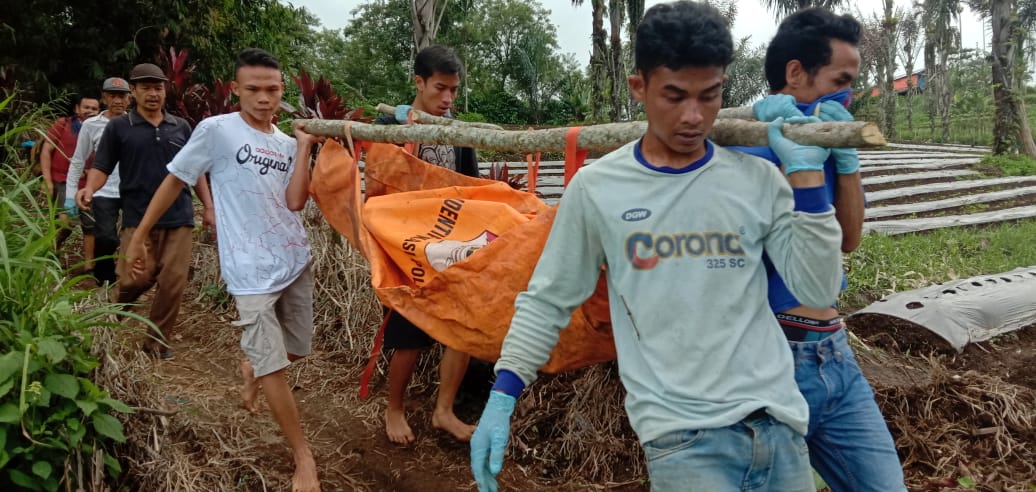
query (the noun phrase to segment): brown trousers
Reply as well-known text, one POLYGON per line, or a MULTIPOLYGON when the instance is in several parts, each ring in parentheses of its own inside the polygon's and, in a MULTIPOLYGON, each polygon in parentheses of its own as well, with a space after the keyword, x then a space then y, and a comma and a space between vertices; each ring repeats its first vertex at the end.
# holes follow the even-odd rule
MULTIPOLYGON (((145 244, 147 250, 145 273, 137 278, 132 278, 132 269, 124 257, 120 257, 117 266, 118 283, 117 303, 133 303, 145 292, 157 284, 157 289, 152 302, 149 318, 157 327, 162 337, 168 340, 174 329, 187 283, 193 244, 193 227, 187 226, 169 229, 152 229, 145 244)), ((120 239, 122 244, 128 245, 136 228, 128 227, 121 230, 120 239)))

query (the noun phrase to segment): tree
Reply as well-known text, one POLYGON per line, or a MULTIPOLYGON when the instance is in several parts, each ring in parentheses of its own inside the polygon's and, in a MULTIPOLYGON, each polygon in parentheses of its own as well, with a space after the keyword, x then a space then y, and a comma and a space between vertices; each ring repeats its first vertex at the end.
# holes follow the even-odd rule
POLYGON ((411 31, 412 14, 409 0, 389 0, 362 4, 351 12, 353 18, 340 32, 340 42, 334 38, 339 36, 339 32, 331 31, 323 33, 316 44, 316 73, 328 74, 331 78, 332 85, 354 97, 358 97, 370 103, 385 102, 391 104, 409 103, 414 98, 413 83, 411 79, 413 40, 408 36, 385 35, 390 33, 411 31), (348 88, 339 86, 345 82, 350 83, 348 88))
MULTIPOLYGON (((607 76, 608 56, 607 34, 604 28, 604 16, 606 9, 605 0, 591 0, 593 24, 592 39, 592 50, 589 64, 591 85, 591 119, 599 121, 604 119, 604 106, 605 81, 607 76)), ((572 0, 573 6, 581 6, 585 0, 572 0)))
POLYGON ((996 111, 994 122, 994 139, 993 152, 999 154, 1020 151, 1036 159, 1036 145, 1027 124, 1024 103, 1019 94, 1019 77, 1016 73, 1022 54, 1025 33, 1017 0, 991 0, 989 12, 992 35, 991 43, 993 92, 996 111))
MULTIPOLYGON (((627 18, 628 50, 629 56, 627 57, 630 62, 632 69, 635 58, 636 48, 636 31, 643 17, 645 8, 644 0, 625 0, 627 11, 627 18)), ((637 102, 630 93, 629 102, 629 106, 627 112, 628 116, 631 120, 636 118, 637 112, 637 102)))
POLYGON ((414 54, 431 45, 435 40, 438 26, 436 21, 435 12, 435 0, 412 0, 411 6, 412 8, 414 40, 414 54))
POLYGON ((920 4, 922 13, 921 20, 925 35, 924 53, 926 72, 926 90, 928 97, 929 124, 932 135, 936 134, 935 126, 938 118, 941 126, 941 141, 949 140, 950 121, 949 117, 953 94, 953 89, 948 76, 948 63, 950 55, 958 50, 960 45, 960 34, 953 26, 961 11, 960 0, 922 0, 920 4))
POLYGON ((626 79, 626 73, 623 55, 621 32, 625 10, 624 0, 609 0, 609 15, 611 31, 610 61, 609 66, 611 107, 609 113, 610 120, 614 122, 619 121, 622 117, 626 99, 624 95, 628 86, 626 79))
POLYGON ((880 22, 881 36, 881 49, 879 55, 879 71, 883 78, 881 86, 880 125, 884 134, 890 139, 895 138, 896 128, 896 91, 894 86, 896 63, 896 48, 899 32, 898 18, 903 11, 894 11, 894 0, 883 0, 884 14, 880 22))
POLYGON ((764 68, 765 52, 765 47, 752 47, 750 43, 751 38, 746 36, 737 41, 734 57, 731 63, 727 68, 728 82, 723 86, 723 107, 737 107, 747 105, 766 93, 768 89, 764 68))
POLYGON ((49 99, 53 90, 95 94, 102 79, 114 75, 126 75, 133 65, 140 62, 161 63, 160 46, 173 46, 190 51, 197 65, 193 75, 195 81, 206 83, 226 78, 232 71, 237 52, 248 46, 260 46, 279 56, 290 69, 296 63, 303 63, 312 40, 315 18, 305 9, 282 4, 276 0, 214 0, 207 2, 180 0, 154 0, 147 2, 112 0, 103 3, 83 0, 38 0, 22 8, 4 9, 4 36, 0 36, 0 63, 26 92, 25 97, 38 101, 49 99))
POLYGON ((921 46, 920 39, 921 33, 918 20, 920 13, 915 5, 912 9, 904 13, 900 21, 900 36, 901 42, 898 56, 905 68, 907 76, 907 117, 908 129, 912 135, 914 130, 913 119, 913 98, 918 89, 914 85, 914 74, 915 62, 920 52, 921 46))
POLYGON ((832 9, 842 4, 844 0, 762 0, 767 9, 771 11, 776 17, 779 20, 801 9, 811 7, 822 7, 832 9))

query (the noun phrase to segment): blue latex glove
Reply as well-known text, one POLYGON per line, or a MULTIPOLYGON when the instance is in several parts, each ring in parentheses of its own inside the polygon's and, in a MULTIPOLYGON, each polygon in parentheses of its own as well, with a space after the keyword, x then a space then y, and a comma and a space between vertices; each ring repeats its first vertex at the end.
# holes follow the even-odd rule
MULTIPOLYGON (((855 173, 859 170, 860 164, 858 154, 856 148, 832 148, 831 152, 836 164, 836 172, 839 174, 851 174, 855 173)), ((843 122, 854 121, 853 115, 841 104, 835 101, 824 101, 819 107, 819 116, 822 121, 837 122, 843 122)))
POLYGON ((490 396, 471 440, 471 466, 478 488, 482 492, 496 492, 498 488, 496 477, 502 468, 504 455, 509 438, 511 416, 515 408, 516 398, 499 391, 491 391, 490 396))
POLYGON ((769 122, 779 117, 787 118, 798 117, 802 117, 803 114, 796 105, 796 99, 792 96, 784 94, 775 94, 766 97, 753 105, 753 112, 759 121, 769 122))
POLYGON ((74 199, 70 198, 66 198, 63 204, 64 212, 70 216, 77 216, 79 211, 74 199))
POLYGON ((842 104, 835 101, 825 101, 819 105, 819 116, 822 121, 829 122, 843 122, 854 121, 854 117, 842 104))
POLYGON ((395 118, 399 124, 406 124, 409 120, 409 113, 413 108, 409 105, 397 105, 395 109, 395 118))
MULTIPOLYGON (((769 146, 777 155, 785 167, 785 173, 789 175, 795 172, 804 171, 818 171, 823 172, 825 162, 830 154, 830 150, 822 147, 801 145, 785 137, 782 132, 782 125, 786 122, 784 118, 779 118, 768 124, 769 146)), ((814 117, 800 117, 786 120, 790 123, 796 123, 815 122, 820 120, 814 117)))

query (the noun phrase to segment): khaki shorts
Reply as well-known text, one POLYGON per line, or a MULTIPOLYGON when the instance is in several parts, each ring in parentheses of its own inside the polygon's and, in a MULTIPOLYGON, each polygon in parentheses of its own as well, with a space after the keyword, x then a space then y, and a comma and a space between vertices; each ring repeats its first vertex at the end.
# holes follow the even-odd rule
POLYGON ((307 266, 297 279, 280 292, 265 294, 234 296, 241 320, 231 323, 243 329, 240 346, 253 368, 255 377, 261 377, 283 369, 290 365, 289 355, 301 357, 311 354, 313 331, 313 277, 311 266, 307 266))

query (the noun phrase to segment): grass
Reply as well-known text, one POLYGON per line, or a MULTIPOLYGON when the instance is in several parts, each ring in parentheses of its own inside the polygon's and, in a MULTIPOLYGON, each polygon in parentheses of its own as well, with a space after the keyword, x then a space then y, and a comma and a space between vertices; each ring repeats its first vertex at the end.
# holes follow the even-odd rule
POLYGON ((859 248, 845 257, 849 285, 842 298, 843 310, 850 311, 859 309, 888 294, 918 288, 959 278, 1002 272, 1023 266, 1036 265, 1036 249, 1029 246, 1036 235, 1036 221, 1007 223, 985 228, 941 229, 925 233, 888 236, 873 234, 865 236, 859 248))
POLYGON ((991 166, 1000 170, 1004 176, 1029 176, 1036 175, 1036 159, 1022 155, 988 155, 981 160, 980 166, 991 166))

